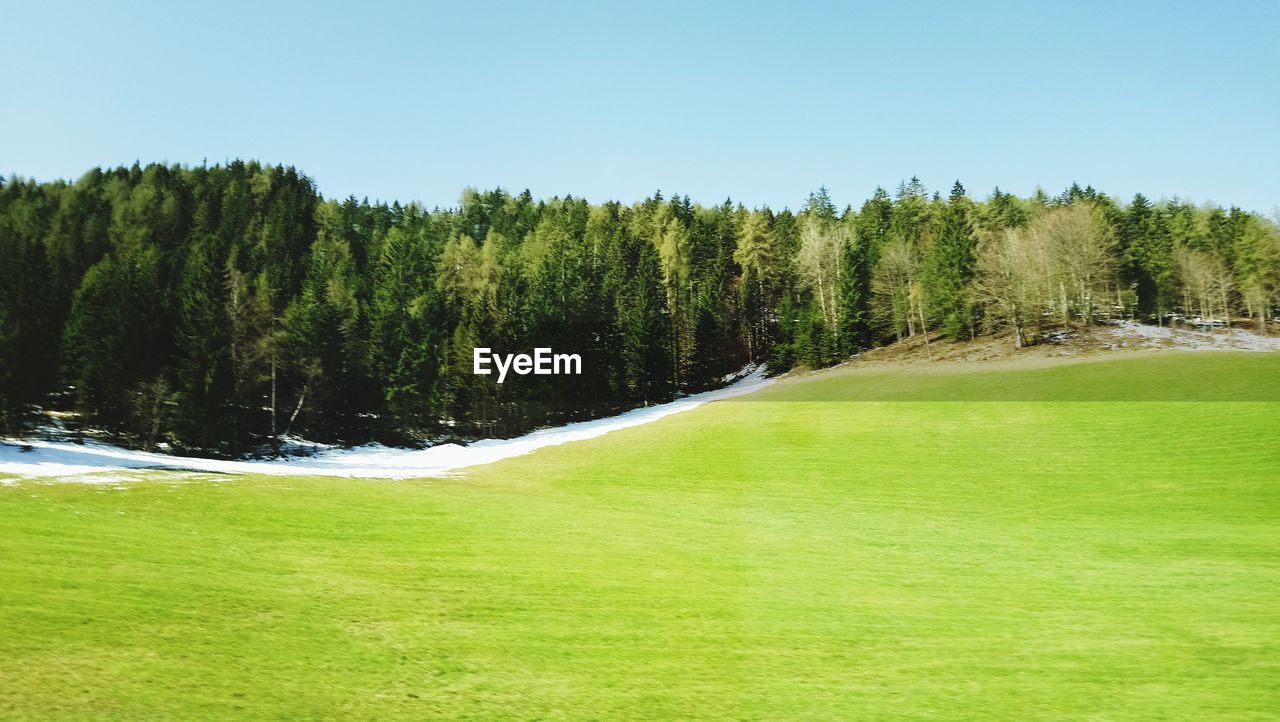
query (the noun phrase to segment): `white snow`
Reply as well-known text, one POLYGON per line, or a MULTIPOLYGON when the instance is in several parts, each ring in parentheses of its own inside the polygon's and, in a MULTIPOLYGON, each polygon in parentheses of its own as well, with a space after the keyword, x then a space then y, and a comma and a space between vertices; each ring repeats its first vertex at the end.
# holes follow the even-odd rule
POLYGON ((1147 325, 1131 321, 1120 321, 1107 330, 1123 343, 1119 345, 1128 347, 1128 342, 1135 342, 1138 348, 1169 348, 1189 350, 1280 351, 1280 337, 1264 336, 1246 329, 1234 328, 1228 330, 1204 331, 1147 325))
POLYGON ((129 469, 161 469, 240 474, 303 475, 403 479, 446 475, 456 470, 525 454, 544 447, 594 438, 616 430, 640 425, 711 402, 750 393, 773 383, 764 376, 764 368, 757 368, 740 380, 721 389, 688 396, 665 404, 635 409, 616 416, 540 430, 517 438, 481 440, 467 445, 444 444, 424 449, 402 449, 373 444, 347 449, 325 446, 312 456, 240 461, 172 456, 159 453, 128 450, 113 445, 87 440, 82 446, 69 441, 0 440, 0 473, 29 477, 53 477, 61 480, 106 483, 133 480, 129 474, 111 473, 129 469), (31 451, 22 451, 24 443, 31 451))

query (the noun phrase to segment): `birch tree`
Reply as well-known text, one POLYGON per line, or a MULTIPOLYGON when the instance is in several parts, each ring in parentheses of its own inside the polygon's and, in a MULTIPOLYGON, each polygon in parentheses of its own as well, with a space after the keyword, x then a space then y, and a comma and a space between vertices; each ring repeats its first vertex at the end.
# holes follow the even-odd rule
POLYGON ((1274 224, 1262 219, 1250 217, 1236 242, 1234 250, 1236 279, 1248 315, 1256 318, 1259 331, 1266 334, 1268 318, 1280 294, 1280 234, 1274 224))
POLYGON ((841 248, 847 237, 847 230, 840 224, 828 221, 814 215, 807 215, 801 220, 799 249, 796 259, 797 268, 804 283, 817 298, 824 323, 828 329, 835 330, 837 318, 837 291, 839 280, 841 248))
POLYGON ((1111 227, 1096 217, 1091 203, 1077 202, 1071 205, 1050 210, 1032 223, 1032 233, 1038 236, 1037 242, 1049 252, 1054 273, 1048 291, 1056 291, 1057 308, 1063 324, 1069 324, 1073 315, 1081 318, 1086 325, 1093 325, 1095 318, 1095 300, 1106 296, 1106 290, 1115 271, 1116 237, 1111 227))
POLYGON ((1173 252, 1183 293, 1183 306, 1187 313, 1195 313, 1207 325, 1215 325, 1220 314, 1229 327, 1230 321, 1229 297, 1232 291, 1232 277, 1226 265, 1217 255, 1195 250, 1185 245, 1178 245, 1173 252))
POLYGON ((912 243, 900 235, 894 235, 881 251, 879 261, 873 274, 872 287, 877 317, 881 324, 887 326, 899 341, 916 333, 917 318, 922 315, 917 305, 919 295, 912 292, 919 284, 920 265, 918 256, 912 243))
POLYGON ((998 329, 1006 326, 1012 330, 1015 348, 1022 348, 1035 342, 1046 301, 1044 295, 1051 272, 1051 259, 1042 242, 1043 236, 1021 229, 1010 228, 985 234, 980 238, 977 265, 977 288, 981 298, 989 304, 988 325, 998 329))

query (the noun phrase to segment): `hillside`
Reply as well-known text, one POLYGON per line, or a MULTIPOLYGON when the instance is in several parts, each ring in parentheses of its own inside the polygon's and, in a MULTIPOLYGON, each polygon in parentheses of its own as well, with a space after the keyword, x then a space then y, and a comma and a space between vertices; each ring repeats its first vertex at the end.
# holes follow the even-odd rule
POLYGON ((1081 359, 844 368, 781 380, 765 390, 596 438, 549 448, 443 479, 408 481, 256 476, 191 479, 172 473, 111 487, 16 481, 0 494, 0 717, 53 719, 294 718, 642 719, 646 718, 1265 719, 1279 707, 1275 600, 1280 584, 1280 436, 1280 354, 1170 352, 1081 359))
POLYGON ((1116 318, 1149 321, 1180 318, 1197 327, 1246 324, 1268 334, 1280 303, 1280 230, 1271 218, 1232 207, 1118 198, 1075 183, 1056 196, 973 195, 957 180, 945 196, 914 179, 846 206, 820 187, 797 209, 750 208, 729 199, 710 207, 661 191, 631 202, 467 189, 455 208, 326 198, 299 168, 230 160, 212 165, 152 164, 92 169, 72 183, 0 177, 0 436, 27 436, 52 411, 76 428, 105 432, 117 443, 147 452, 160 445, 189 455, 225 458, 278 452, 294 436, 332 445, 399 445, 516 436, 540 427, 595 419, 709 390, 744 366, 764 363, 776 371, 833 366, 857 353, 923 332, 953 341, 1007 335, 1031 346, 1060 340, 1064 329, 1116 318), (474 353, 517 359, 540 348, 566 365, 534 380, 476 370, 474 353))

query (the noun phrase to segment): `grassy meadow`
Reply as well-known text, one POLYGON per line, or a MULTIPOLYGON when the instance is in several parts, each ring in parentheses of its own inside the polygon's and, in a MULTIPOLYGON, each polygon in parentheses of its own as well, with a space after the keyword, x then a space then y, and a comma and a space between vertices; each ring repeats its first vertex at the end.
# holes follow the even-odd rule
POLYGON ((1154 353, 1089 361, 996 366, 843 369, 781 381, 768 389, 588 441, 551 448, 445 479, 403 481, 156 474, 150 481, 110 486, 22 480, 0 487, 0 719, 750 719, 1259 720, 1280 718, 1280 354, 1154 353))

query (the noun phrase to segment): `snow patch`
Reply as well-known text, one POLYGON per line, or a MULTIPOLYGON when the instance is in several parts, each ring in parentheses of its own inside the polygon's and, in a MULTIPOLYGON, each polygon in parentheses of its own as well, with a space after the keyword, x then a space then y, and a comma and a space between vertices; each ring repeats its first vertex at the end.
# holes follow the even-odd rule
POLYGON ((0 473, 92 483, 116 483, 137 479, 119 470, 143 469, 230 474, 301 475, 399 479, 444 476, 459 469, 523 455, 540 448, 594 438, 616 430, 640 425, 711 402, 751 393, 771 384, 760 366, 725 388, 684 397, 665 404, 639 408, 611 417, 545 429, 512 439, 487 439, 464 445, 449 443, 423 449, 401 449, 372 444, 347 449, 307 444, 314 452, 312 456, 248 461, 169 456, 159 453, 130 450, 100 442, 86 440, 82 446, 69 441, 0 441, 0 473))
POLYGON ((1118 341, 1117 347, 1140 348, 1169 348, 1186 350, 1280 351, 1280 337, 1264 336, 1249 330, 1236 328, 1216 331, 1203 331, 1148 325, 1126 320, 1118 322, 1106 330, 1118 341))

